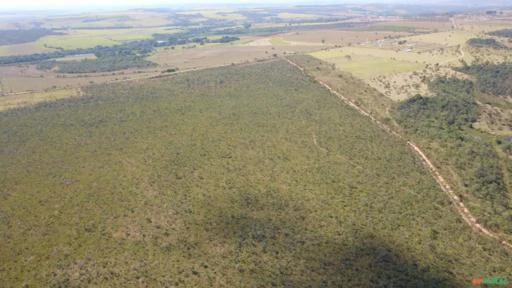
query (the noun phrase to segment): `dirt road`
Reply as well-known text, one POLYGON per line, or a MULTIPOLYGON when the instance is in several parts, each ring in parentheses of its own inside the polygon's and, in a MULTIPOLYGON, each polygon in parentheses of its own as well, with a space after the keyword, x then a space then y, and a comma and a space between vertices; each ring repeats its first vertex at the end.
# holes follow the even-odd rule
MULTIPOLYGON (((331 94, 335 95, 345 103, 356 110, 361 114, 371 119, 376 124, 388 133, 405 141, 410 146, 412 150, 422 161, 441 188, 449 197, 457 211, 468 225, 474 230, 498 241, 504 246, 512 250, 512 244, 503 239, 502 237, 483 226, 478 221, 471 213, 442 176, 439 171, 425 154, 416 144, 409 140, 407 140, 400 134, 378 120, 370 114, 342 95, 320 80, 313 77, 317 82, 328 90, 331 94)), ((299 69, 304 74, 306 74, 305 69, 294 62, 286 58, 283 58, 289 63, 299 69)))

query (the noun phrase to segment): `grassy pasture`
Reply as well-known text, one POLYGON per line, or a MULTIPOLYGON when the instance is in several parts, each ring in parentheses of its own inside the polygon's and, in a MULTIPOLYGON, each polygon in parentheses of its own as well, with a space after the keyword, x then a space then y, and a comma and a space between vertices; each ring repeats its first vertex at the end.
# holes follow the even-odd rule
POLYGON ((51 52, 55 51, 55 49, 47 48, 37 44, 36 42, 32 42, 30 43, 26 43, 10 45, 6 45, 0 46, 0 56, 8 56, 19 55, 39 53, 51 52))
POLYGON ((285 45, 290 45, 290 42, 287 41, 280 37, 273 37, 269 39, 270 44, 272 45, 279 46, 285 45))
POLYGON ((471 32, 456 30, 458 31, 449 31, 434 33, 425 34, 412 36, 405 38, 409 41, 416 42, 422 42, 440 44, 447 46, 465 45, 468 40, 475 37, 475 34, 471 32))
POLYGON ((39 70, 33 65, 24 65, 22 66, 2 66, 2 72, 0 75, 5 93, 14 93, 30 91, 42 91, 56 88, 60 89, 75 88, 94 83, 101 83, 113 81, 117 81, 132 78, 148 77, 154 75, 160 75, 161 69, 156 68, 144 69, 132 69, 115 72, 93 73, 85 75, 63 75, 50 71, 43 71, 39 70), (139 73, 140 70, 144 73, 139 73))
POLYGON ((186 15, 196 15, 198 14, 205 18, 221 20, 232 20, 230 21, 244 20, 247 18, 246 17, 242 15, 237 13, 233 10, 225 9, 227 10, 196 10, 183 12, 179 12, 179 14, 186 15))
POLYGON ((374 31, 376 32, 364 31, 341 30, 333 29, 317 29, 315 30, 308 30, 289 33, 282 35, 283 39, 288 41, 307 42, 331 44, 346 45, 378 40, 387 37, 391 37, 395 38, 410 35, 410 33, 402 32, 374 31))
POLYGON ((74 15, 54 16, 43 19, 43 27, 48 28, 60 29, 75 28, 89 28, 93 29, 111 27, 134 27, 139 28, 146 27, 167 26, 173 21, 168 18, 168 13, 163 13, 135 10, 130 11, 110 12, 103 12, 89 13, 74 15))
MULTIPOLYGON (((157 80, 89 87, 88 96, 49 103, 32 108, 2 112, 0 119, 0 179, 2 183, 0 207, 0 277, 6 286, 172 286, 181 287, 342 286, 355 287, 382 286, 405 286, 466 287, 472 277, 483 275, 511 275, 512 256, 493 242, 474 233, 458 218, 446 197, 405 144, 391 137, 331 95, 292 66, 281 61, 258 65, 207 70, 157 80)), ((363 91, 353 86, 347 88, 363 91)))
POLYGON ((89 60, 93 60, 98 58, 93 54, 81 54, 79 55, 72 55, 60 58, 55 59, 55 60, 61 62, 74 61, 89 60))
POLYGON ((223 45, 207 47, 199 46, 197 48, 185 49, 160 49, 147 59, 164 67, 176 67, 182 70, 208 68, 248 62, 258 61, 264 59, 274 58, 274 54, 281 56, 292 53, 301 52, 310 52, 319 48, 312 46, 304 46, 286 45, 272 46, 266 41, 260 45, 243 46, 237 45, 223 45))
POLYGON ((333 59, 345 57, 347 55, 366 56, 389 59, 395 59, 399 61, 417 62, 422 64, 451 63, 458 64, 458 55, 454 53, 448 52, 442 53, 438 51, 420 52, 411 52, 399 51, 388 49, 371 48, 361 47, 342 47, 344 48, 331 49, 312 53, 313 56, 322 59, 333 59))
POLYGON ((62 36, 52 36, 44 37, 36 41, 37 45, 45 47, 58 47, 66 49, 87 48, 91 48, 99 45, 104 46, 112 46, 119 43, 118 42, 101 36, 94 36, 74 35, 66 35, 62 36))
POLYGON ((131 41, 147 39, 151 38, 154 33, 175 33, 183 30, 166 27, 159 28, 141 28, 119 29, 93 29, 89 30, 83 29, 69 31, 67 35, 57 35, 42 37, 35 42, 38 46, 61 47, 65 49, 86 48, 94 47, 99 45, 106 46, 110 46, 118 44, 125 41, 131 41))
MULTIPOLYGON (((349 72, 365 81, 374 88, 391 99, 396 100, 402 100, 407 99, 419 93, 423 95, 430 95, 427 87, 422 78, 430 79, 435 78, 435 75, 444 75, 465 78, 461 74, 453 71, 448 67, 461 65, 459 59, 461 55, 456 48, 449 49, 418 52, 409 52, 386 49, 359 47, 345 47, 338 49, 334 49, 314 52, 309 54, 315 57, 336 65, 338 69, 349 72)), ((473 58, 467 51, 463 56, 469 63, 473 58)))
POLYGON ((378 57, 358 55, 351 55, 350 60, 346 57, 324 58, 324 60, 335 64, 338 69, 354 74, 354 75, 363 79, 368 79, 382 75, 387 75, 411 71, 419 69, 423 66, 417 63, 406 61, 401 61, 378 57))
POLYGON ((298 19, 312 19, 321 17, 319 15, 302 13, 279 13, 278 16, 278 18, 289 20, 298 19))
POLYGON ((77 90, 71 89, 59 89, 55 90, 36 92, 32 92, 24 94, 3 96, 0 96, 0 111, 3 111, 22 107, 33 106, 42 102, 58 100, 59 99, 69 98, 78 96, 77 90))
POLYGON ((431 31, 429 32, 439 31, 439 32, 452 30, 452 23, 448 18, 437 21, 430 19, 423 19, 419 18, 421 19, 415 20, 386 21, 374 23, 369 29, 390 29, 390 31, 395 31, 397 30, 402 31, 407 30, 413 32, 424 32, 431 31))

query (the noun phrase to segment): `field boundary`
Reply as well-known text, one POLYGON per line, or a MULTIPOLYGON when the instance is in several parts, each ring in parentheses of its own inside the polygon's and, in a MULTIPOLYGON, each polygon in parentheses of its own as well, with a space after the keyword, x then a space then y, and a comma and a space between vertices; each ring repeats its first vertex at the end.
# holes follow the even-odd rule
POLYGON ((458 213, 473 230, 501 242, 499 243, 512 251, 512 244, 499 235, 480 224, 477 218, 473 216, 469 210, 464 204, 444 178, 423 151, 413 142, 405 138, 400 134, 374 117, 369 113, 338 92, 322 81, 307 73, 304 68, 287 58, 282 58, 287 62, 298 69, 305 75, 311 76, 314 80, 328 90, 332 94, 336 96, 346 104, 354 109, 362 115, 371 119, 371 121, 388 133, 404 141, 421 160, 424 165, 441 188, 449 197, 451 201, 458 213))

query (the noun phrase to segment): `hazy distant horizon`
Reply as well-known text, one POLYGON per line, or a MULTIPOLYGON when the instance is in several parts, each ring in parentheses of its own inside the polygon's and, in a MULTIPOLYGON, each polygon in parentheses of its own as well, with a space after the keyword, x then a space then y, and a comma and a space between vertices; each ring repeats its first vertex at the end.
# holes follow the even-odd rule
POLYGON ((48 0, 44 1, 30 0, 24 0, 26 1, 5 3, 0 5, 0 11, 4 12, 15 11, 32 11, 51 10, 55 11, 64 10, 71 11, 106 9, 110 10, 115 9, 156 8, 173 8, 177 9, 182 8, 207 8, 215 6, 219 7, 226 6, 283 6, 312 4, 316 5, 349 4, 387 4, 433 5, 447 6, 451 5, 474 6, 512 6, 512 0, 492 0, 488 1, 470 0, 453 0, 443 1, 427 0, 417 1, 413 4, 409 1, 405 0, 349 0, 345 1, 325 0, 314 1, 308 0, 286 0, 277 2, 270 0, 261 0, 257 1, 253 0, 193 0, 189 1, 177 0, 111 0, 107 1, 99 0, 91 0, 87 1, 73 0, 66 1, 58 0, 48 0))

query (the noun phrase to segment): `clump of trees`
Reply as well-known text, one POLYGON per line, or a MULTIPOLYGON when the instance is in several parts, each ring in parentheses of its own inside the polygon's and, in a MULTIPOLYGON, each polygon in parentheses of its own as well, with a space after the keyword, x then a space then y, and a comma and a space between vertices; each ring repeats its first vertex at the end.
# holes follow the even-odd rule
POLYGON ((67 61, 63 62, 55 61, 47 61, 43 62, 38 65, 38 69, 50 69, 57 68, 58 72, 65 73, 85 73, 106 72, 126 69, 131 68, 145 68, 155 66, 156 64, 136 55, 131 55, 127 56, 107 56, 92 60, 88 59, 80 61, 67 61))
POLYGON ((478 109, 477 104, 472 94, 473 86, 472 82, 468 80, 461 80, 454 78, 439 78, 429 84, 430 89, 441 96, 437 97, 424 97, 419 94, 401 103, 398 107, 398 118, 403 126, 425 134, 431 133, 430 129, 459 130, 465 127, 470 127, 472 123, 476 121, 478 117, 478 109))
POLYGON ((501 29, 503 30, 499 30, 487 33, 490 35, 495 36, 508 38, 512 38, 512 29, 501 29))
POLYGON ((476 77, 480 91, 489 94, 499 96, 508 96, 512 95, 512 64, 506 63, 497 64, 483 63, 484 64, 466 65, 458 70, 462 72, 473 75, 476 77))
POLYGON ((463 182, 464 189, 471 193, 482 202, 477 214, 489 227, 512 233, 512 207, 508 207, 509 200, 507 194, 507 189, 497 153, 491 140, 472 129, 472 124, 477 121, 479 114, 478 107, 474 95, 476 93, 474 85, 470 80, 462 80, 455 78, 439 78, 429 83, 429 88, 438 96, 432 97, 416 96, 399 104, 394 111, 398 123, 407 130, 429 141, 439 148, 435 152, 439 160, 449 164, 456 168, 463 182))
POLYGON ((467 43, 471 46, 477 48, 485 48, 504 49, 508 49, 508 47, 499 42, 494 39, 490 38, 470 38, 467 43))

